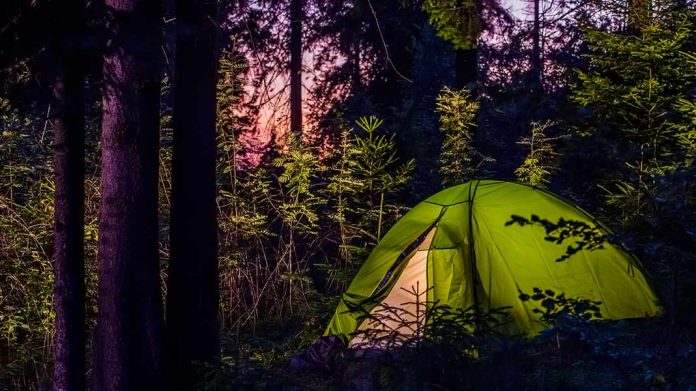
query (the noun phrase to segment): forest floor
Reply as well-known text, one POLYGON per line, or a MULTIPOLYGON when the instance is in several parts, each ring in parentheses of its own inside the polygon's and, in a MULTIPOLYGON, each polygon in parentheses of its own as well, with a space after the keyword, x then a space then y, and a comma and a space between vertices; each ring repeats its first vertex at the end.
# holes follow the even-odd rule
POLYGON ((503 389, 528 390, 662 390, 670 383, 675 390, 693 390, 696 385, 696 346, 689 342, 688 332, 684 330, 673 336, 662 318, 626 321, 581 323, 567 322, 550 329, 533 339, 523 339, 503 337, 477 341, 476 355, 451 349, 458 343, 424 344, 418 347, 404 347, 380 353, 341 349, 335 349, 327 354, 327 360, 299 369, 290 364, 294 356, 303 353, 322 331, 316 327, 309 327, 301 322, 290 322, 278 327, 268 325, 256 333, 228 334, 223 339, 223 360, 217 365, 208 366, 204 389, 277 389, 300 390, 465 389, 478 390, 503 389))

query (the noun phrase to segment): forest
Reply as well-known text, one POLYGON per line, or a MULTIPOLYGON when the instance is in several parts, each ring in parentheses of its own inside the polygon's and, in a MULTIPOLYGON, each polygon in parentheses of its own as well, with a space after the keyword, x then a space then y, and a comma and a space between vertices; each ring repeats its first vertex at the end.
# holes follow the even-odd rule
POLYGON ((0 5, 0 390, 696 390, 696 3, 691 0, 1 0, 0 5), (414 295, 407 303, 388 301, 425 247, 423 280, 400 293, 414 295), (482 212, 520 207, 486 232, 482 212), (513 302, 494 300, 490 288, 506 285, 513 302), (483 274, 492 261, 509 266, 509 274, 483 274), (532 324, 512 330, 518 308, 532 324), (417 233, 414 220, 435 204, 443 207, 422 219, 417 233), (527 196, 550 204, 522 210, 527 196), (458 250, 453 259, 433 255, 437 248, 458 250), (437 203, 462 188, 466 199, 437 203), (553 281, 535 277, 531 264, 539 266, 553 281), (573 216, 547 217, 559 205, 573 216), (641 305, 632 296, 638 285, 647 299, 641 305), (468 208, 455 222, 456 204, 468 208), (439 245, 448 234, 452 245, 439 245))

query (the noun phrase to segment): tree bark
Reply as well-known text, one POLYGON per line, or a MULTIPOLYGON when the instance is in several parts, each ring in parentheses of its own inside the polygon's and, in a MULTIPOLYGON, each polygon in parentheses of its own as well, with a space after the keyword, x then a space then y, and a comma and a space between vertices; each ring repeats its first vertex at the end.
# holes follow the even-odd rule
POLYGON ((456 88, 459 89, 467 87, 471 89, 474 93, 476 90, 478 79, 478 51, 475 47, 471 49, 463 50, 457 50, 455 56, 455 66, 456 88))
POLYGON ((99 222, 99 311, 95 333, 91 383, 94 390, 163 390, 162 366, 163 326, 158 249, 158 171, 161 19, 161 2, 156 0, 105 0, 107 45, 103 66, 103 110, 101 144, 101 200, 99 222))
MULTIPOLYGON (((478 49, 476 46, 476 40, 474 37, 474 46, 469 49, 456 49, 455 58, 455 86, 457 89, 468 88, 471 90, 472 94, 476 94, 478 79, 478 49)), ((460 1, 457 1, 457 7, 463 6, 460 1)))
POLYGON ((361 90, 362 83, 361 66, 361 40, 358 32, 356 32, 353 38, 353 41, 351 53, 351 78, 352 90, 354 94, 361 90))
POLYGON ((303 0, 290 0, 290 99, 290 129, 293 134, 300 135, 302 131, 302 56, 303 52, 302 47, 302 25, 304 16, 303 5, 303 0))
POLYGON ((543 63, 541 49, 541 29, 540 0, 533 0, 534 4, 534 14, 532 36, 532 57, 531 61, 532 75, 532 88, 537 92, 541 92, 543 85, 543 63))
POLYGON ((53 87, 54 101, 54 169, 55 191, 54 224, 54 288, 55 328, 53 386, 55 390, 81 390, 85 388, 85 285, 84 240, 84 93, 85 70, 82 64, 80 44, 84 32, 85 12, 82 0, 67 0, 59 4, 63 7, 56 9, 58 28, 54 51, 57 73, 53 87))
POLYGON ((177 0, 177 29, 173 124, 174 136, 172 165, 171 250, 167 296, 167 353, 170 364, 169 389, 191 390, 200 379, 192 362, 197 361, 208 361, 219 355, 219 333, 218 310, 219 300, 217 250, 216 191, 216 90, 217 76, 216 35, 216 3, 208 0, 177 0))

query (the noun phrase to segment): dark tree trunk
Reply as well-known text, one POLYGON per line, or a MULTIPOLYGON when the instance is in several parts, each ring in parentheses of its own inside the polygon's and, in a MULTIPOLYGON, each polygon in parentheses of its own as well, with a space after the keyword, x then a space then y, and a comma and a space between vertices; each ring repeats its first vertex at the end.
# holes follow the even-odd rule
POLYGON ((85 388, 85 277, 84 254, 84 90, 85 71, 82 63, 80 46, 85 23, 83 2, 79 0, 65 0, 56 11, 58 27, 54 50, 57 73, 53 87, 54 99, 54 149, 55 196, 54 231, 54 273, 55 289, 54 296, 55 316, 55 356, 53 384, 55 390, 81 390, 85 388))
POLYGON ((173 121, 174 136, 172 167, 171 250, 167 296, 167 352, 170 363, 170 389, 191 390, 199 379, 191 362, 212 360, 219 352, 217 234, 216 207, 216 100, 217 60, 215 51, 216 35, 215 17, 217 3, 205 0, 177 0, 177 31, 173 121))
POLYGON ((302 47, 302 27, 304 15, 303 6, 303 0, 290 0, 290 99, 290 129, 292 133, 299 135, 302 131, 302 56, 303 52, 302 47))
POLYGON ((357 31, 354 37, 351 54, 351 78, 352 90, 354 94, 361 90, 362 81, 361 77, 361 42, 359 34, 357 31))
POLYGON ((537 92, 541 92, 543 84, 543 63, 541 49, 541 43, 540 0, 533 0, 534 4, 534 14, 532 36, 532 57, 531 61, 532 79, 532 88, 537 92))
POLYGON ((463 50, 457 50, 455 56, 455 71, 456 83, 455 87, 459 89, 467 87, 474 92, 476 91, 478 76, 478 51, 475 47, 471 49, 463 50))
POLYGON ((103 110, 101 143, 102 153, 101 166, 102 174, 99 226, 99 311, 95 333, 92 366, 92 390, 162 390, 162 362, 163 326, 158 249, 158 173, 161 13, 161 3, 156 0, 105 0, 108 45, 104 54, 103 75, 103 110))
MULTIPOLYGON (((478 80, 478 50, 476 46, 477 42, 476 36, 473 40, 473 47, 468 49, 456 49, 455 58, 455 86, 457 89, 468 88, 474 94, 476 93, 478 80)), ((459 0, 456 3, 457 7, 463 6, 459 0)))

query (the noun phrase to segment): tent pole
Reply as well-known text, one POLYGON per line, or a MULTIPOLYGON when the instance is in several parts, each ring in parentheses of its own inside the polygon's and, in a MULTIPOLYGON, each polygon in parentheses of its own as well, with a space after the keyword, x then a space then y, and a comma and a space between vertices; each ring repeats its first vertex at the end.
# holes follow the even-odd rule
POLYGON ((473 215, 474 199, 480 180, 477 180, 472 193, 471 188, 474 181, 470 182, 469 195, 469 205, 468 218, 469 228, 468 232, 469 244, 469 249, 471 265, 471 277, 474 305, 474 331, 477 331, 480 321, 480 313, 478 291, 476 261, 474 246, 473 223, 473 215))

